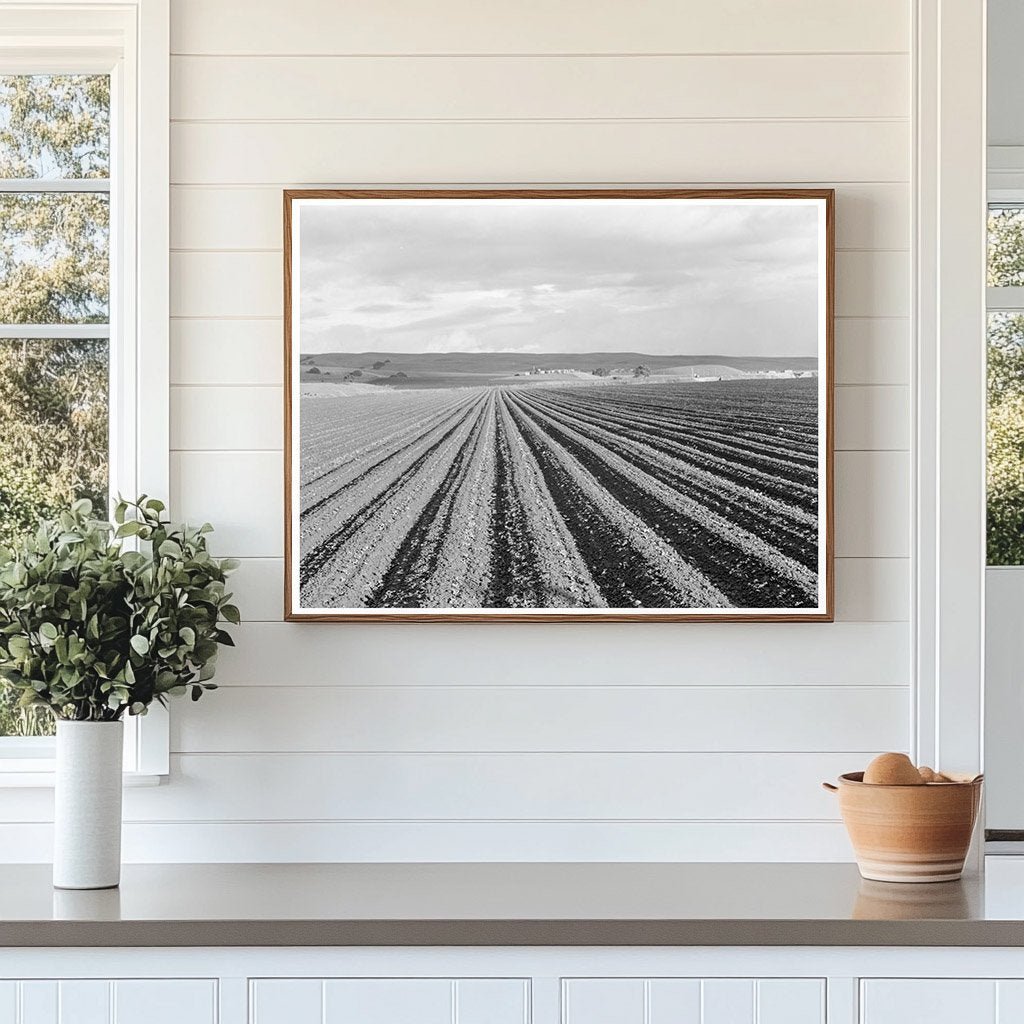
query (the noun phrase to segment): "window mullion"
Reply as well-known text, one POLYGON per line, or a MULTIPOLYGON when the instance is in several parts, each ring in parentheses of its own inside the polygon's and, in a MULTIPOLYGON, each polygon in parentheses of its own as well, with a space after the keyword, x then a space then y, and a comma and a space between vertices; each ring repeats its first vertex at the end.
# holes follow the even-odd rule
POLYGON ((0 339, 9 338, 20 340, 54 339, 61 340, 96 339, 108 339, 111 331, 109 322, 101 324, 0 324, 0 339))
POLYGON ((988 287, 986 297, 986 307, 989 312, 1024 312, 1024 286, 1006 286, 1004 287, 988 287))
POLYGON ((0 194, 5 193, 108 193, 112 190, 110 178, 98 178, 32 179, 0 178, 0 194))

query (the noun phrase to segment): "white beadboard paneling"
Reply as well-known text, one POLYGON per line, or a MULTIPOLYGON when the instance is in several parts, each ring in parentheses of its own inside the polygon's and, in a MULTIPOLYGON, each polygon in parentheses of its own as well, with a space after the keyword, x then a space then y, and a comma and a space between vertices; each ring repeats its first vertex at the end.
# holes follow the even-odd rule
POLYGON ((930 979, 904 980, 872 979, 861 982, 861 1024, 904 1024, 920 1022, 930 1024, 997 1024, 996 1007, 996 982, 990 980, 930 979))
POLYGON ((911 337, 909 320, 902 318, 837 318, 835 325, 835 375, 837 384, 908 384, 910 380, 911 337))
POLYGON ((911 390, 905 386, 840 386, 835 393, 836 450, 864 451, 869 450, 909 450, 911 390))
POLYGON ((235 0, 177 0, 172 9, 171 37, 172 53, 402 54, 519 53, 727 53, 907 51, 910 39, 910 5, 903 0, 841 0, 823 8, 817 0, 777 0, 768 6, 754 0, 722 0, 694 15, 692 9, 669 0, 657 0, 639 6, 605 5, 598 12, 585 0, 573 0, 555 5, 535 0, 508 6, 480 5, 469 0, 446 0, 442 8, 421 5, 413 0, 391 0, 386 4, 337 5, 329 0, 298 0, 284 7, 273 0, 251 0, 241 18, 235 0))
POLYGON ((18 1024, 59 1024, 59 1007, 58 982, 48 981, 25 981, 20 983, 20 1016, 18 1024))
POLYGON ((1018 980, 1002 980, 997 982, 997 1024, 1017 1024, 1024 1019, 1024 981, 1018 980))
POLYGON ((567 1024, 735 1024, 824 1024, 824 982, 816 979, 648 979, 571 979, 563 981, 563 1018, 567 1024))
MULTIPOLYGON (((171 244, 174 249, 282 249, 282 188, 255 186, 183 186, 173 186, 171 194, 171 244)), ((836 245, 842 249, 907 249, 909 242, 909 190, 907 185, 881 183, 860 185, 843 184, 836 189, 836 245)), ((833 187, 833 182, 812 182, 803 186, 811 188, 833 187)), ((750 183, 751 187, 782 187, 777 183, 750 183)))
MULTIPOLYGON (((270 557, 283 555, 283 457, 281 452, 188 452, 172 452, 171 481, 174 515, 187 520, 210 520, 218 529, 213 542, 216 551, 242 557, 270 557)), ((909 553, 909 525, 905 516, 909 508, 909 457, 906 453, 846 451, 835 454, 836 502, 836 555, 850 557, 907 557, 909 553)))
MULTIPOLYGON (((859 558, 836 559, 836 621, 857 622, 907 621, 910 616, 909 559, 859 558)), ((284 559, 243 559, 241 567, 231 579, 231 588, 235 594, 244 620, 248 622, 279 622, 283 616, 284 559)))
POLYGON ((259 557, 283 555, 283 454, 278 452, 171 452, 171 513, 175 518, 194 523, 211 522, 216 528, 209 541, 214 553, 259 557))
POLYGON ((197 704, 180 704, 172 718, 172 752, 405 751, 574 751, 579 752, 628 751, 834 751, 899 748, 908 733, 909 695, 906 687, 652 687, 635 686, 595 688, 550 686, 541 687, 289 687, 289 714, 280 716, 281 690, 265 687, 224 687, 197 704), (728 721, 728 731, 709 731, 706 723, 728 721))
POLYGON ((755 994, 753 981, 744 979, 709 979, 702 981, 701 1020, 702 1024, 755 1024, 755 994))
POLYGON ((520 623, 499 625, 416 623, 344 624, 282 623, 246 623, 234 630, 239 647, 222 650, 218 664, 219 682, 280 687, 292 681, 325 685, 546 685, 550 682, 572 686, 649 684, 714 685, 722 681, 738 685, 906 685, 909 677, 909 641, 906 623, 810 623, 544 624, 520 623))
POLYGON ((909 557, 910 467, 909 454, 900 452, 851 452, 837 453, 835 460, 835 538, 836 554, 842 556, 909 557))
POLYGON ((170 369, 172 385, 272 385, 283 388, 283 325, 281 319, 263 320, 196 320, 172 320, 170 332, 170 369))
POLYGON ((775 181, 906 182, 909 174, 908 124, 896 121, 764 121, 707 122, 653 121, 449 122, 283 123, 176 123, 171 126, 171 182, 177 184, 246 184, 352 182, 560 182, 571 183, 716 181, 725 184, 745 184, 755 178, 775 181))
POLYGON ((453 1024, 452 983, 444 979, 345 979, 325 981, 323 1023, 328 1024, 437 1024, 453 1024))
POLYGON ((217 981, 205 979, 183 980, 145 980, 120 980, 114 984, 115 1008, 111 1024, 214 1024, 217 1020, 217 981))
POLYGON ((701 983, 699 979, 681 979, 660 978, 649 981, 647 997, 649 1020, 647 1024, 701 1024, 701 983))
POLYGON ((836 621, 860 622, 877 621, 910 621, 910 586, 911 564, 907 558, 838 558, 835 563, 836 583, 836 621))
POLYGON ((281 387, 267 386, 256 387, 211 385, 183 387, 172 386, 170 406, 171 448, 178 450, 283 450, 283 396, 281 387))
POLYGON ((214 1024, 216 1017, 215 1003, 217 984, 214 980, 82 980, 6 982, 0 992, 0 1021, 4 1024, 173 1024, 214 1024), (14 996, 13 1002, 6 997, 10 994, 14 996))
POLYGON ((837 251, 835 289, 836 315, 842 317, 907 317, 910 310, 910 259, 907 251, 857 251, 837 251))
MULTIPOLYGON (((381 862, 426 861, 466 863, 515 859, 570 862, 753 861, 848 862, 852 855, 845 829, 840 821, 718 822, 554 822, 548 821, 492 822, 358 822, 336 821, 196 822, 125 823, 123 847, 125 862, 142 863, 381 862)), ((52 861, 52 807, 39 791, 39 821, 0 825, 0 864, 52 861)))
POLYGON ((720 56, 579 56, 558 58, 518 56, 422 57, 378 57, 272 56, 243 59, 228 57, 176 57, 171 61, 173 120, 266 120, 475 119, 700 118, 780 118, 905 117, 909 101, 909 64, 903 54, 720 56))
POLYGON ((260 979, 250 981, 250 1024, 322 1024, 323 996, 323 982, 318 979, 260 979))
POLYGON ((459 979, 455 985, 455 1013, 453 1019, 459 1024, 530 1024, 530 982, 520 979, 459 979))
POLYGON ((562 1019, 565 1024, 645 1024, 645 984, 643 979, 565 979, 562 984, 562 1019))
POLYGON ((59 1003, 59 1024, 109 1024, 112 1020, 112 986, 109 981, 95 980, 63 980, 58 983, 59 1003))
POLYGON ((878 750, 837 754, 662 753, 496 754, 425 753, 407 754, 267 754, 172 755, 171 764, 174 786, 125 790, 125 820, 259 821, 264 820, 504 820, 508 819, 723 820, 834 819, 838 811, 834 800, 819 783, 869 762, 878 750))
POLYGON ((826 1024, 825 1004, 826 986, 824 980, 814 979, 762 979, 755 982, 756 988, 757 1024, 826 1024))

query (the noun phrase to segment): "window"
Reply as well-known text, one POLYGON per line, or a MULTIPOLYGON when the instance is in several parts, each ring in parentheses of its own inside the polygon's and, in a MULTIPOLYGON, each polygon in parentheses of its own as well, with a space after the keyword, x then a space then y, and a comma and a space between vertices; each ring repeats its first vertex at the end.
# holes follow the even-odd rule
POLYGON ((1024 566, 1024 207, 1023 203, 990 206, 988 221, 988 354, 987 561, 990 566, 1024 566))
MULTIPOLYGON (((0 245, 0 543, 10 543, 37 521, 79 497, 89 497, 100 515, 108 508, 109 458, 110 133, 110 75, 37 75, 0 75, 0 222, 4 227, 0 245)), ((19 709, 12 691, 0 684, 0 736, 35 736, 53 733, 50 714, 19 709)))
MULTIPOLYGON (((118 4, 39 0, 0 6, 0 362, 0 544, 75 497, 86 496, 104 513, 113 494, 169 496, 168 389, 168 4, 163 0, 125 0, 118 4)), ((46 783, 52 770, 52 726, 46 716, 26 716, 0 683, 0 785, 46 783)), ((166 715, 158 711, 126 723, 126 770, 150 776, 167 772, 168 732, 166 715)))

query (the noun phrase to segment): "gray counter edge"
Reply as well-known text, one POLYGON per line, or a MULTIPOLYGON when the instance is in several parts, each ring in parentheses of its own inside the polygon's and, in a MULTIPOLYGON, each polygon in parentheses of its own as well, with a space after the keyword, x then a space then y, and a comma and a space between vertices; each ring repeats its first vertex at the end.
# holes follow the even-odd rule
POLYGON ((0 947, 190 947, 513 946, 712 946, 815 946, 1024 947, 1024 921, 934 920, 930 921, 692 920, 390 920, 382 921, 267 920, 139 921, 59 921, 5 922, 0 925, 0 947))

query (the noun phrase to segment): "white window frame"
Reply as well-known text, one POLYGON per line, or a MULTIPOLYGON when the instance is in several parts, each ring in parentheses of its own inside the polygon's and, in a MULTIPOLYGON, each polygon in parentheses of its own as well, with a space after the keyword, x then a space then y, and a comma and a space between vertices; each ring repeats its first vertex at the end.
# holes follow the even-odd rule
MULTIPOLYGON (((124 0, 112 3, 93 0, 0 0, 0 73, 102 73, 111 75, 111 196, 110 401, 110 484, 112 494, 147 494, 168 500, 169 492, 169 0, 124 0)), ((166 711, 155 705, 148 715, 126 718, 124 767, 127 779, 144 782, 169 773, 169 723, 166 711)), ((52 738, 0 738, 0 785, 52 786, 54 750, 52 738)), ((69 189, 68 183, 33 183, 33 191, 69 189)), ((0 335, 26 337, 30 331, 0 325, 0 335)), ((90 329, 56 328, 60 337, 83 336, 90 329)), ((70 190, 84 190, 76 182, 70 190)))
POLYGON ((985 161, 986 5, 983 0, 916 0, 914 203, 915 436, 913 441, 915 606, 913 723, 910 751, 919 763, 965 771, 979 771, 983 768, 985 508, 985 283, 986 201, 985 161))
MULTIPOLYGON (((996 566, 986 567, 988 587, 994 595, 987 622, 986 727, 989 809, 986 825, 992 836, 986 847, 986 853, 1020 854, 1024 829, 1024 796, 1021 792, 1020 730, 1024 725, 1024 714, 1019 697, 1020 688, 1019 671, 1021 647, 1017 625, 1019 602, 1024 594, 1024 566, 996 566)), ((990 207, 1024 207, 1024 147, 990 147, 988 167, 988 202, 990 207)), ((986 291, 987 313, 1005 312, 1024 313, 1024 287, 988 287, 986 291)))

